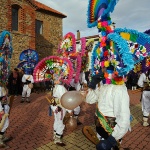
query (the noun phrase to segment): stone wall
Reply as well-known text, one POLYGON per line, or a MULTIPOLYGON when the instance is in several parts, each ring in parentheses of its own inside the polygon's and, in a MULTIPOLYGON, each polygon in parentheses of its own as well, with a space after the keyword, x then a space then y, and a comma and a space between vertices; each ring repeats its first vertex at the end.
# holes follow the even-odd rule
POLYGON ((0 0, 0 28, 0 32, 4 30, 6 30, 10 32, 12 37, 13 55, 12 54, 11 64, 11 68, 13 68, 17 66, 20 61, 19 60, 19 56, 22 51, 29 48, 34 49, 38 52, 40 60, 45 57, 51 55, 57 55, 56 51, 58 47, 58 43, 61 41, 62 37, 62 18, 53 15, 49 12, 36 11, 36 7, 27 0, 0 0), (12 25, 11 18, 12 18, 11 14, 12 10, 11 9, 13 5, 15 5, 19 6, 19 27, 18 31, 12 31, 11 27, 12 25), (43 34, 41 35, 35 35, 35 21, 36 19, 42 21, 43 21, 43 34))
POLYGON ((4 30, 7 29, 7 25, 8 21, 7 15, 8 9, 7 8, 7 4, 6 0, 0 0, 0 30, 4 30))
POLYGON ((36 12, 36 19, 42 21, 43 21, 43 34, 41 35, 36 35, 36 50, 38 51, 40 59, 45 57, 48 56, 53 55, 57 55, 58 44, 59 44, 62 39, 62 18, 61 18, 41 12, 36 12))
POLYGON ((26 49, 31 48, 30 46, 29 48, 30 39, 28 35, 19 34, 15 33, 12 33, 12 37, 13 53, 11 61, 11 68, 13 68, 17 67, 18 63, 20 62, 19 57, 21 52, 26 49))
POLYGON ((6 30, 10 32, 12 37, 12 41, 13 51, 11 62, 11 68, 17 67, 18 63, 20 62, 19 60, 19 56, 22 51, 29 48, 35 49, 35 9, 33 5, 24 0, 2 0, 0 3, 0 9, 4 9, 4 11, 1 11, 1 14, 0 19, 5 21, 0 23, 0 31, 6 30), (18 31, 12 31, 12 27, 11 29, 12 23, 11 19, 12 17, 12 6, 13 6, 16 5, 19 7, 19 12, 18 31))

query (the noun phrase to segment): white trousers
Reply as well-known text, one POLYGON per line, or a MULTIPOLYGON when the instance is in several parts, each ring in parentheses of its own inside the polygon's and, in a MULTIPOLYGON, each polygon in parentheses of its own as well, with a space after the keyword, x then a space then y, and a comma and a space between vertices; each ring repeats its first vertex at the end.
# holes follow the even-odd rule
MULTIPOLYGON (((5 120, 3 127, 1 131, 1 132, 5 132, 9 125, 9 120, 8 116, 5 120)), ((4 111, 5 113, 9 113, 10 108, 9 105, 4 105, 4 111)))
POLYGON ((31 89, 27 86, 29 85, 25 85, 23 86, 22 97, 30 97, 31 91, 31 89))
POLYGON ((142 106, 143 116, 149 116, 150 112, 150 91, 143 91, 142 96, 142 106))
POLYGON ((57 106, 52 106, 51 104, 51 109, 53 110, 54 114, 54 123, 53 127, 57 134, 62 135, 63 133, 63 129, 64 131, 65 125, 63 124, 63 120, 66 113, 66 109, 64 108, 62 108, 62 112, 56 112, 57 108, 57 106))
POLYGON ((79 115, 80 111, 80 106, 77 106, 74 110, 74 115, 79 115))

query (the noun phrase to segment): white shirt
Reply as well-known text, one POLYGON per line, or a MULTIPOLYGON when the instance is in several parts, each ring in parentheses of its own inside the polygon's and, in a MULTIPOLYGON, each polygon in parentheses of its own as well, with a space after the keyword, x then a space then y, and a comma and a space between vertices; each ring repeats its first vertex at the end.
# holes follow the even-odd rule
MULTIPOLYGON (((147 81, 145 73, 142 73, 139 78, 138 82, 138 86, 143 87, 144 87, 144 82, 146 82, 147 81)), ((150 77, 150 76, 149 75, 149 77, 150 77)))
POLYGON ((98 88, 95 90, 90 90, 89 88, 89 91, 86 97, 86 102, 92 104, 96 102, 98 102, 98 107, 101 112, 104 116, 115 117, 116 119, 116 123, 117 123, 114 128, 114 131, 112 132, 112 136, 117 140, 121 139, 127 132, 130 127, 130 118, 129 101, 129 97, 126 86, 124 85, 115 85, 109 84, 111 85, 104 85, 99 88, 98 88))
POLYGON ((1 102, 0 103, 0 112, 4 110, 3 109, 1 102))
POLYGON ((34 83, 34 80, 32 75, 24 74, 22 78, 22 82, 26 82, 26 80, 28 80, 32 82, 30 83, 34 83))
MULTIPOLYGON (((55 85, 53 92, 53 96, 56 98, 61 99, 62 95, 66 93, 67 92, 66 88, 62 85, 55 85)), ((57 106, 53 106, 51 105, 52 110, 55 111, 58 105, 57 106)), ((60 103, 59 106, 64 109, 62 105, 60 103)), ((65 109, 70 113, 72 111, 67 109, 65 109)))
POLYGON ((67 92, 66 88, 62 85, 55 85, 53 92, 53 96, 59 99, 61 98, 63 94, 67 92))
POLYGON ((76 84, 74 81, 74 79, 72 79, 70 83, 70 85, 76 89, 76 91, 79 91, 81 88, 81 84, 80 86, 79 80, 76 84))
POLYGON ((6 91, 5 88, 0 86, 0 97, 2 97, 6 95, 6 91))
POLYGON ((79 78, 79 80, 81 84, 86 83, 88 82, 85 80, 85 73, 83 72, 81 72, 79 78))

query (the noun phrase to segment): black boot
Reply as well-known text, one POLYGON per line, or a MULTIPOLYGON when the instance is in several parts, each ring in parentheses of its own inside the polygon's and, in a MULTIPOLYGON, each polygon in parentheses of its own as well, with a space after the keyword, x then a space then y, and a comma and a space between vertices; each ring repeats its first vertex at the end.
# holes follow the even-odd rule
POLYGON ((3 142, 2 138, 3 140, 3 135, 0 134, 0 148, 6 148, 8 146, 3 142))
POLYGON ((19 102, 23 103, 25 99, 25 97, 22 97, 21 101, 19 102))
POLYGON ((54 143, 59 146, 64 147, 62 146, 66 146, 67 145, 63 142, 62 137, 62 136, 56 133, 56 135, 54 139, 54 143))
POLYGON ((28 103, 30 103, 30 100, 28 96, 26 99, 27 104, 28 103))

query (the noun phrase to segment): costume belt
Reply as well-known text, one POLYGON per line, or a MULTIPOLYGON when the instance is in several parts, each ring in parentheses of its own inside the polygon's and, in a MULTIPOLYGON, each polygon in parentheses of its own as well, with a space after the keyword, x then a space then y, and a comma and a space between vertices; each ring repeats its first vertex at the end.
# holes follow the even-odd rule
MULTIPOLYGON (((99 129, 104 129, 99 131, 104 132, 100 134, 99 132, 98 132, 102 137, 107 139, 107 138, 111 133, 112 135, 113 129, 114 131, 113 127, 114 128, 116 124, 115 120, 117 119, 114 117, 104 116, 99 110, 97 106, 96 112, 96 116, 97 114, 96 119, 96 127, 101 128, 99 129), (104 136, 106 137, 103 137, 104 136)), ((117 150, 119 150, 121 139, 117 141, 117 144, 115 148, 117 150)))
POLYGON ((97 107, 96 112, 97 117, 96 126, 102 126, 105 131, 109 134, 111 134, 113 131, 113 129, 116 124, 115 122, 116 118, 114 117, 112 117, 104 116, 98 109, 97 107))
POLYGON ((115 120, 117 119, 115 117, 111 117, 105 116, 107 120, 110 127, 113 128, 114 128, 116 124, 115 120))
POLYGON ((24 83, 24 85, 28 85, 28 83, 24 83))

